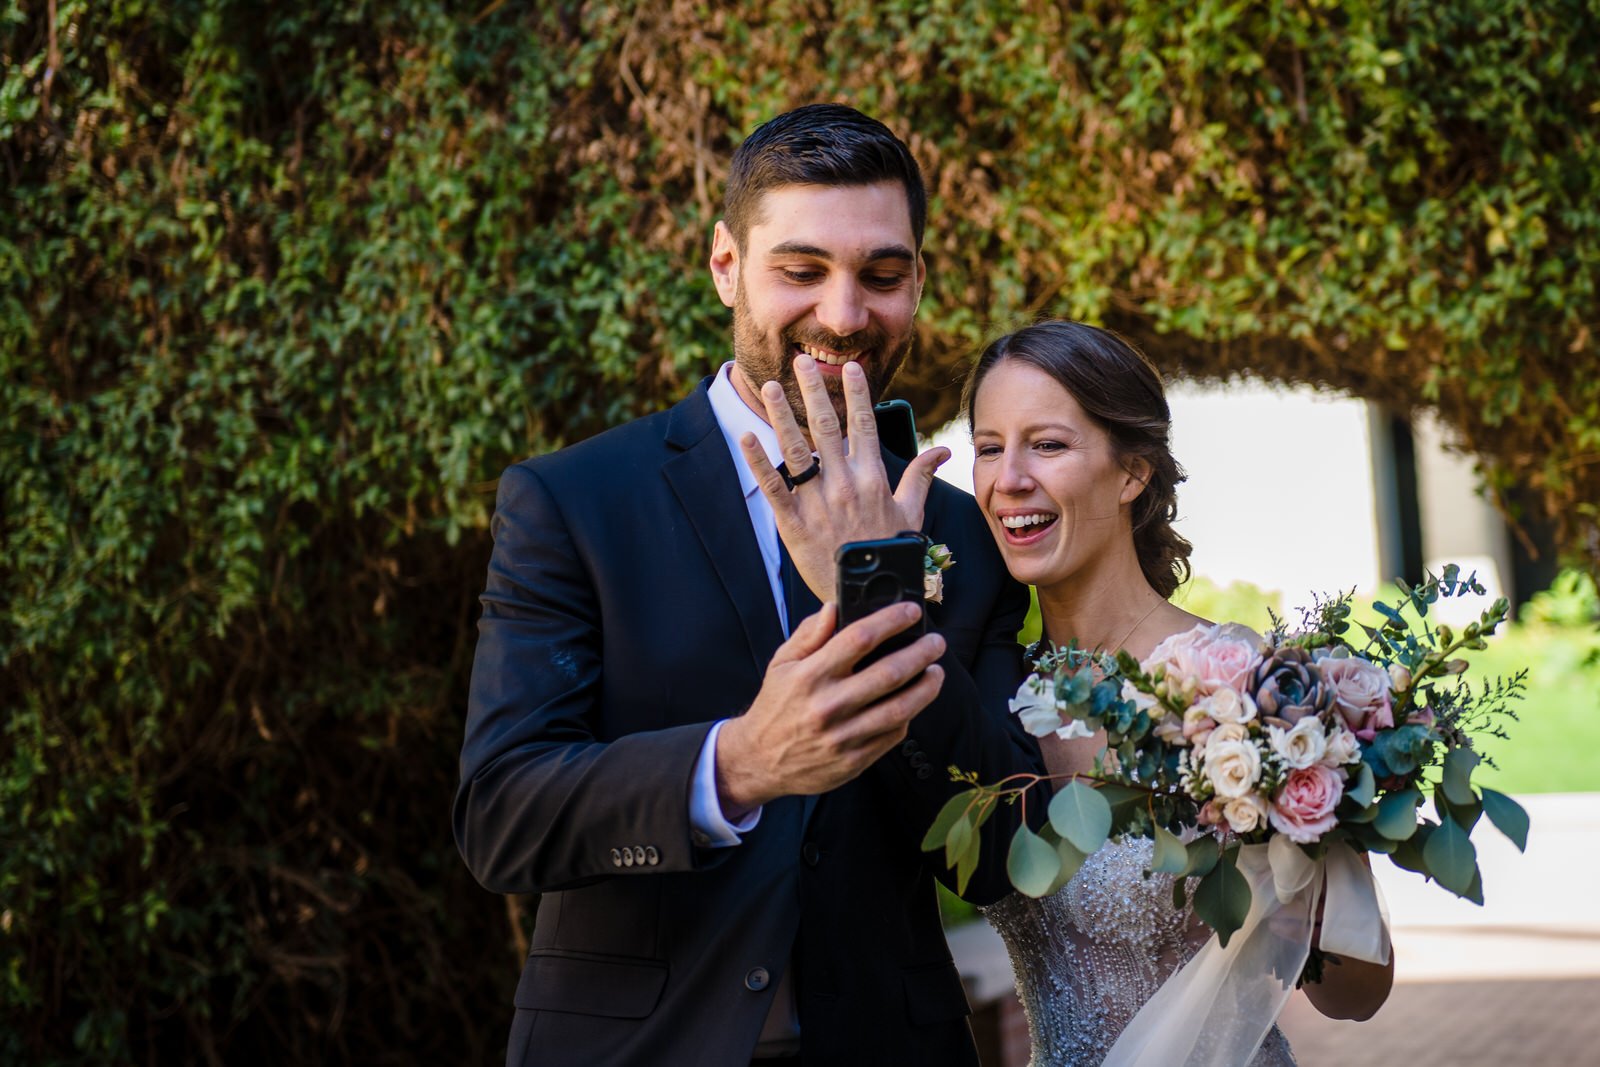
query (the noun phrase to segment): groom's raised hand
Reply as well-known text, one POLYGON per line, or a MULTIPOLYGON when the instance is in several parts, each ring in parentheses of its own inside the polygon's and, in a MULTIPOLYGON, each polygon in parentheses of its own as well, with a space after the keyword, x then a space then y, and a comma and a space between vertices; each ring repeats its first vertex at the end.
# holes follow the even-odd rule
POLYGON ((905 737, 910 720, 933 700, 943 682, 943 670, 935 661, 945 652, 945 640, 934 632, 856 672, 857 662, 887 638, 906 629, 920 617, 920 606, 903 602, 887 607, 835 633, 836 608, 830 603, 804 621, 774 655, 766 671, 760 692, 746 713, 725 723, 716 744, 715 766, 718 795, 725 816, 733 820, 780 796, 822 794, 853 779, 905 737))
POLYGON ((769 423, 777 433, 785 467, 792 477, 810 468, 815 448, 819 474, 792 488, 767 458, 753 434, 747 434, 739 441, 746 461, 774 512, 777 529, 799 574, 821 602, 836 602, 835 551, 846 542, 883 538, 922 527, 924 507, 936 470, 950 455, 949 449, 933 448, 912 460, 895 491, 891 494, 881 456, 872 401, 862 367, 850 361, 842 369, 849 446, 815 360, 803 355, 793 360, 796 378, 803 397, 811 439, 808 443, 778 382, 763 383, 760 392, 769 423))

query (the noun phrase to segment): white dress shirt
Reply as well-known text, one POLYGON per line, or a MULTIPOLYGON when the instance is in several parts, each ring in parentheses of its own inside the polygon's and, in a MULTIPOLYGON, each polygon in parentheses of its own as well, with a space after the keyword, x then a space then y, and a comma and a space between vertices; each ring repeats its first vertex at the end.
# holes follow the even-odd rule
MULTIPOLYGON (((746 433, 753 433, 775 466, 783 460, 776 432, 741 399, 729 378, 735 365, 731 361, 720 368, 708 392, 713 412, 731 455, 768 578, 781 631, 788 638, 787 611, 782 579, 779 541, 774 513, 744 460, 739 440, 746 433)), ((727 719, 714 724, 703 744, 694 769, 689 812, 692 839, 700 847, 729 847, 739 845, 742 834, 753 830, 761 816, 759 807, 735 823, 726 819, 718 800, 715 777, 715 755, 718 736, 727 719)), ((755 1050, 758 1055, 784 1055, 799 1052, 799 1026, 790 967, 786 967, 775 991, 774 1001, 755 1050)))

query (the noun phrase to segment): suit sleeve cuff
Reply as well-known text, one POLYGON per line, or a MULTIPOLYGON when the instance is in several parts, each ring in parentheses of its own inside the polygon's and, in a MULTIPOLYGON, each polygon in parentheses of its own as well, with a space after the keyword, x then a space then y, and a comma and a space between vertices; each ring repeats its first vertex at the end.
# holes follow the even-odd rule
POLYGON ((736 822, 731 822, 724 816, 717 794, 715 775, 716 743, 725 719, 712 726, 703 743, 694 768, 689 809, 691 837, 696 846, 708 848, 722 848, 741 844, 741 835, 752 831, 760 820, 761 808, 755 809, 736 822))

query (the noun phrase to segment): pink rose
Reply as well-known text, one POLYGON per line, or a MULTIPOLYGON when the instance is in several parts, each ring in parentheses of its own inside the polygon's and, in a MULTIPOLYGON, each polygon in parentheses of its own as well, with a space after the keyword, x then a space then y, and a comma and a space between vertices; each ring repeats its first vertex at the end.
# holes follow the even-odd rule
POLYGON ((1223 820, 1222 810, 1217 800, 1213 799, 1202 805, 1197 815, 1197 823, 1202 826, 1212 826, 1219 825, 1223 820))
POLYGON ((1272 826, 1295 842, 1303 844, 1313 843, 1336 825, 1334 810, 1343 793, 1343 784, 1338 773, 1322 764, 1290 771, 1271 804, 1269 815, 1272 826))
POLYGON ((1358 657, 1323 657, 1316 662, 1323 685, 1332 692, 1335 709, 1346 725, 1363 741, 1372 741, 1378 729, 1392 728, 1394 724, 1390 695, 1391 676, 1384 668, 1358 657))
POLYGON ((1225 687, 1243 695, 1260 656, 1261 639, 1248 628, 1238 624, 1221 624, 1209 626, 1201 624, 1186 632, 1170 636, 1157 646, 1141 667, 1151 673, 1157 665, 1165 665, 1167 678, 1193 695, 1207 696, 1225 687))

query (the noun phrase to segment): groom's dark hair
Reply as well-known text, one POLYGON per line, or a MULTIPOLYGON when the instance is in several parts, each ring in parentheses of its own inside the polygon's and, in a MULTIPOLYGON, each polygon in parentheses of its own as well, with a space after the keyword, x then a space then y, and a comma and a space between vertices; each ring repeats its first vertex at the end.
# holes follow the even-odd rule
POLYGON ((761 196, 766 190, 785 185, 859 186, 886 181, 899 181, 905 189, 916 248, 920 251, 926 220, 926 194, 920 168, 906 145, 883 124, 846 105, 813 103, 782 114, 757 127, 734 153, 725 192, 724 220, 743 252, 750 227, 759 222, 761 196))

